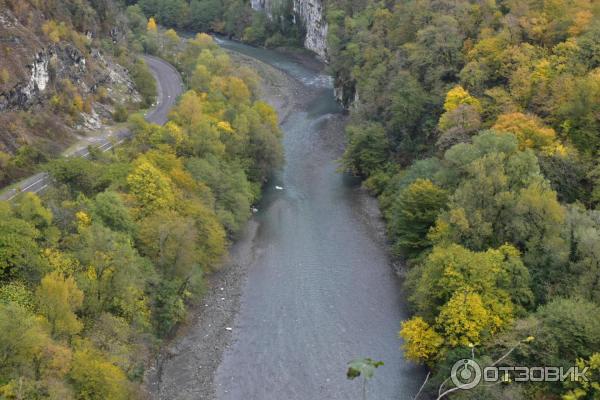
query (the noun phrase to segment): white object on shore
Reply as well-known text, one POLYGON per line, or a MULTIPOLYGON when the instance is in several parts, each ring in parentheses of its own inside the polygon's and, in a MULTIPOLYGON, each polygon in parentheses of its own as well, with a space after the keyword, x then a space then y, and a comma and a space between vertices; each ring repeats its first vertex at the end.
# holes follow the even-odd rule
POLYGON ((229 327, 224 328, 228 331, 232 331, 232 329, 233 328, 229 327))
POLYGON ((256 207, 252 207, 251 210, 253 213, 257 213, 259 211, 256 207))
POLYGON ((275 189, 278 190, 283 190, 283 187, 279 186, 275 186, 275 189))

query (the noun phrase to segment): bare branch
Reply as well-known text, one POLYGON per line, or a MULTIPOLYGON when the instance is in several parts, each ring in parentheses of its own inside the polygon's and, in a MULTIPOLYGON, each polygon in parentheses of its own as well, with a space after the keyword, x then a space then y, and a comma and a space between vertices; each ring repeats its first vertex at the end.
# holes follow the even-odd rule
POLYGON ((417 400, 417 399, 421 393, 423 389, 428 381, 429 378, 431 374, 431 371, 429 371, 422 385, 417 393, 414 397, 413 400, 417 400))

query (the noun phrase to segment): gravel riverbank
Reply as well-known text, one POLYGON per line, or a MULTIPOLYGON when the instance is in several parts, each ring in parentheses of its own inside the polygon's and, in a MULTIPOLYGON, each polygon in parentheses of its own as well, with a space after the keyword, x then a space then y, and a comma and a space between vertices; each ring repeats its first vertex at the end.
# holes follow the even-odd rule
MULTIPOLYGON (((421 381, 422 370, 403 361, 397 334, 401 320, 407 316, 399 280, 393 272, 385 237, 385 230, 376 202, 361 186, 357 179, 337 173, 335 160, 341 157, 345 142, 344 129, 348 119, 334 100, 329 78, 322 73, 324 67, 298 53, 293 55, 267 52, 268 63, 284 69, 280 70, 251 57, 231 52, 234 63, 254 68, 262 79, 261 98, 276 108, 285 131, 286 166, 267 187, 258 212, 232 247, 229 258, 219 271, 207 277, 207 290, 199 306, 190 311, 190 317, 170 342, 166 343, 146 377, 148 397, 154 399, 185 400, 305 400, 310 399, 351 400, 361 391, 356 382, 347 382, 345 375, 346 362, 354 358, 367 356, 386 361, 371 394, 379 399, 408 399, 421 381)), ((228 46, 262 59, 266 52, 229 42, 228 46)))
MULTIPOLYGON (((248 224, 243 233, 231 247, 229 256, 221 268, 206 278, 206 291, 201 302, 189 312, 188 321, 179 328, 174 338, 165 344, 146 374, 146 390, 148 399, 203 399, 210 400, 215 399, 214 375, 221 361, 223 352, 230 344, 235 315, 239 309, 239 301, 243 284, 248 266, 253 258, 253 239, 260 224, 253 218, 248 224), (174 370, 178 373, 164 373, 174 370)), ((296 81, 277 69, 259 61, 237 53, 230 52, 233 62, 239 65, 246 65, 254 69, 261 78, 261 98, 270 104, 277 110, 282 123, 298 105, 297 99, 302 99, 305 88, 296 81)))

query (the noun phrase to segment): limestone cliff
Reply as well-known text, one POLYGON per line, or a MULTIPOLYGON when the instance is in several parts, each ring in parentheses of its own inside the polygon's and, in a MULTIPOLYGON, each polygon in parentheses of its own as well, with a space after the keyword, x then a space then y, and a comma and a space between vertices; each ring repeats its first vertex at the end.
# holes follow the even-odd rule
MULTIPOLYGON (((92 45, 94 34, 71 34, 78 42, 67 37, 51 41, 41 28, 47 20, 42 12, 30 6, 27 10, 19 15, 9 7, 0 8, 0 152, 13 154, 23 145, 38 144, 46 152, 57 153, 72 142, 83 130, 99 128, 102 120, 110 121, 114 104, 140 101, 127 71, 92 45), (108 101, 94 101, 100 98, 97 90, 102 87, 108 101)), ((59 26, 64 32, 66 27, 59 26)))
MULTIPOLYGON (((297 23, 301 23, 306 33, 304 43, 304 47, 316 53, 319 57, 325 61, 327 60, 327 23, 325 18, 322 0, 293 0, 293 8, 297 23)), ((274 2, 279 0, 251 0, 252 9, 265 11, 269 15, 274 2)))

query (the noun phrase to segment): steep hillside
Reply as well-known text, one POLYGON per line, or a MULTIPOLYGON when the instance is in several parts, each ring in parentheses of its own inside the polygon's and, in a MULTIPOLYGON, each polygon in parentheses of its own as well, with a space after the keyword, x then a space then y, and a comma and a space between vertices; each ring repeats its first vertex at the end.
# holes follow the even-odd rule
POLYGON ((120 63, 129 64, 125 49, 125 36, 127 32, 125 21, 118 11, 120 7, 112 2, 50 1, 45 2, 0 0, 0 127, 0 163, 4 173, 0 175, 0 184, 19 178, 29 172, 31 165, 58 154, 81 135, 110 122, 116 105, 139 103, 141 99, 126 69, 116 62, 114 55, 120 56, 120 63))
MULTIPOLYGON (((182 75, 186 77, 189 90, 182 95, 165 125, 150 124, 139 113, 130 119, 133 137, 113 152, 91 151, 89 159, 78 157, 60 158, 45 166, 54 183, 40 196, 26 192, 9 203, 0 201, 0 399, 65 400, 136 400, 145 398, 141 385, 145 370, 158 345, 186 319, 187 306, 198 302, 205 286, 204 278, 223 263, 229 242, 252 215, 251 207, 259 198, 264 180, 284 162, 277 112, 258 98, 259 78, 250 68, 238 68, 208 35, 199 35, 168 54, 161 52, 161 57, 179 60, 182 75)), ((165 38, 153 29, 147 33, 162 44, 165 38)))

